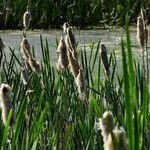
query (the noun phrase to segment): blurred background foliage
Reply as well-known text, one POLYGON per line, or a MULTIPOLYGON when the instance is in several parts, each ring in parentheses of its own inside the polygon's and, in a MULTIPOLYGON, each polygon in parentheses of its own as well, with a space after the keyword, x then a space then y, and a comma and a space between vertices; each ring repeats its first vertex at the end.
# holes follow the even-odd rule
POLYGON ((28 1, 22 0, 0 0, 0 29, 20 29, 23 27, 22 22, 22 17, 28 4, 32 15, 31 28, 41 28, 45 29, 54 28, 61 28, 64 22, 68 21, 74 26, 76 26, 81 29, 86 29, 92 26, 103 26, 108 25, 110 26, 115 25, 124 26, 125 22, 125 15, 128 11, 130 18, 130 24, 136 23, 136 19, 139 14, 141 6, 147 9, 148 19, 150 22, 150 10, 147 8, 150 8, 150 1, 146 0, 26 0, 28 1))

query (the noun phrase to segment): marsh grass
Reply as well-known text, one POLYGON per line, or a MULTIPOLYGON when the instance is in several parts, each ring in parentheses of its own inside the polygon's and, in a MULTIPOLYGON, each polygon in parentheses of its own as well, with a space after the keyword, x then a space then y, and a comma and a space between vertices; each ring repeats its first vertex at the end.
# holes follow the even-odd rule
MULTIPOLYGON (((0 78, 1 83, 6 81, 12 88, 13 96, 13 104, 16 111, 16 116, 17 118, 15 127, 12 135, 7 125, 5 128, 1 121, 0 124, 0 141, 1 149, 51 149, 85 149, 89 150, 94 149, 103 149, 103 140, 100 131, 97 126, 98 120, 106 110, 112 111, 115 121, 121 126, 123 126, 127 134, 128 146, 130 150, 136 149, 137 150, 150 148, 149 135, 150 126, 149 124, 150 118, 148 106, 149 106, 149 92, 146 78, 144 77, 141 64, 136 61, 132 53, 130 37, 128 25, 126 25, 126 47, 122 39, 122 70, 123 74, 121 74, 116 70, 117 64, 116 57, 114 51, 111 52, 109 59, 111 72, 109 81, 105 76, 101 62, 100 51, 101 40, 97 44, 91 43, 90 52, 87 52, 86 47, 78 47, 79 57, 79 61, 84 71, 87 84, 86 96, 89 103, 88 107, 82 102, 78 94, 74 78, 69 69, 62 71, 57 71, 56 66, 51 63, 50 56, 51 51, 47 39, 43 39, 41 35, 40 37, 42 56, 41 66, 42 70, 40 74, 33 72, 30 77, 26 86, 24 86, 21 81, 20 69, 22 65, 21 60, 15 53, 15 50, 10 48, 11 55, 10 60, 6 57, 2 62, 0 78), (26 94, 28 90, 33 90, 32 94, 26 94), (8 143, 8 139, 12 142, 8 143)), ((36 56, 36 51, 33 50, 34 56, 36 56)))
POLYGON ((135 19, 140 12, 140 10, 142 7, 146 8, 150 8, 150 4, 149 1, 145 0, 132 1, 110 0, 101 0, 103 1, 95 0, 75 0, 77 1, 71 0, 55 0, 57 1, 49 0, 32 0, 28 1, 20 0, 9 0, 5 1, 0 1, 0 5, 1 7, 0 12, 4 12, 8 9, 9 9, 9 13, 8 14, 4 13, 4 14, 1 20, 0 21, 0 27, 7 29, 9 28, 14 29, 22 28, 23 27, 22 22, 22 15, 25 11, 28 4, 32 15, 31 26, 32 29, 39 28, 45 29, 52 28, 61 28, 62 24, 67 21, 81 29, 86 28, 90 26, 98 26, 100 25, 105 27, 105 25, 119 25, 124 26, 125 24, 125 16, 126 12, 128 12, 130 16, 130 21, 135 23, 135 19), (128 5, 128 11, 127 9, 126 5, 127 7, 128 5))

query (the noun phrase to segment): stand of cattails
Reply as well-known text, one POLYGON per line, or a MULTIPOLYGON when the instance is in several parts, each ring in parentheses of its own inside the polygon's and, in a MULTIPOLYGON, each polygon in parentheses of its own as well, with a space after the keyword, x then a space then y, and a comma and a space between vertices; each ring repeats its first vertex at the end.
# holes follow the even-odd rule
POLYGON ((147 63, 146 61, 147 65, 147 79, 149 83, 149 69, 148 65, 149 67, 148 62, 148 52, 147 48, 148 40, 148 34, 147 23, 147 19, 146 12, 142 7, 141 12, 140 16, 137 18, 137 40, 142 49, 142 55, 143 63, 144 73, 146 70, 145 66, 144 53, 145 50, 143 49, 146 48, 146 57, 147 59, 146 58, 147 63))
POLYGON ((101 57, 102 61, 105 71, 105 73, 108 79, 109 79, 110 75, 110 67, 107 54, 107 50, 104 44, 101 44, 101 57))
POLYGON ((106 111, 103 115, 103 116, 100 120, 100 121, 99 125, 102 132, 102 135, 104 143, 104 150, 117 150, 115 149, 122 150, 126 150, 128 149, 126 141, 126 137, 124 129, 121 127, 122 128, 118 128, 118 126, 115 126, 112 114, 111 112, 106 111))
POLYGON ((10 111, 11 110, 12 110, 12 114, 10 122, 11 127, 13 128, 15 124, 15 115, 11 100, 11 87, 7 84, 3 84, 5 83, 1 84, 0 91, 0 102, 2 110, 2 118, 4 125, 6 125, 8 116, 10 111))
POLYGON ((77 45, 75 37, 72 31, 72 27, 66 22, 63 26, 63 33, 65 37, 62 37, 61 37, 57 50, 58 54, 59 58, 58 56, 57 68, 60 69, 64 69, 68 67, 69 66, 73 76, 74 76, 75 82, 77 86, 79 95, 83 98, 83 96, 85 93, 85 80, 83 72, 79 64, 77 57, 77 50, 76 52, 77 45), (65 41, 64 39, 65 38, 65 41))

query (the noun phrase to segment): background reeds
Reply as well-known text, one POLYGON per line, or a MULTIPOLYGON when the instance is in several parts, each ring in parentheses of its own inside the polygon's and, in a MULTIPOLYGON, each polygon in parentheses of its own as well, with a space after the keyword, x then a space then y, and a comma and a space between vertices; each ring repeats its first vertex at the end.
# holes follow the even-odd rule
POLYGON ((127 11, 126 6, 128 6, 128 11, 130 18, 130 23, 136 23, 136 19, 139 14, 140 14, 141 8, 141 7, 148 8, 147 10, 148 18, 148 23, 150 20, 150 12, 149 8, 150 6, 150 2, 146 0, 133 0, 129 1, 113 0, 75 0, 77 1, 71 0, 61 0, 57 1, 49 0, 32 0, 28 1, 20 0, 8 0, 6 1, 0 1, 0 12, 1 10, 0 19, 0 28, 10 29, 23 28, 22 21, 23 20, 19 19, 23 17, 23 14, 26 10, 27 5, 29 5, 29 8, 32 15, 31 26, 33 28, 42 28, 46 29, 51 28, 61 28, 64 22, 68 21, 69 22, 73 25, 83 29, 83 28, 87 28, 90 26, 97 26, 102 25, 100 26, 109 25, 121 25, 121 26, 125 25, 125 15, 127 11))

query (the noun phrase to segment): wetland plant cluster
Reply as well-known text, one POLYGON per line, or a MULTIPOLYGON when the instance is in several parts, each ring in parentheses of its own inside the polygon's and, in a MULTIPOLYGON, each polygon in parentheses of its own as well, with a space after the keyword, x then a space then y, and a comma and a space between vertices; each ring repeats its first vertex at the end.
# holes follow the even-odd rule
MULTIPOLYGON (((58 57, 57 65, 52 64, 50 58, 50 48, 47 39, 43 39, 40 35, 42 58, 40 62, 36 59, 37 51, 31 48, 28 38, 28 29, 31 17, 28 9, 24 16, 24 25, 25 29, 21 38, 20 53, 15 53, 15 49, 9 48, 11 55, 9 60, 5 51, 5 43, 0 39, 1 60, 0 77, 1 86, 0 91, 1 112, 2 120, 0 123, 0 148, 3 149, 54 149, 78 149, 97 150, 101 149, 110 150, 139 150, 144 149, 146 150, 150 148, 150 125, 149 78, 147 75, 148 69, 144 68, 145 58, 143 64, 135 59, 132 53, 128 21, 126 21, 126 40, 121 39, 122 63, 122 74, 118 73, 116 68, 118 67, 114 50, 112 50, 108 58, 107 47, 100 40, 97 44, 93 42, 89 44, 90 50, 85 47, 79 47, 75 39, 71 26, 66 22, 63 27, 63 34, 60 38, 60 41, 56 40, 58 57), (3 104, 7 101, 6 105, 3 104)), ((142 30, 141 28, 137 36, 141 39, 141 31, 145 32, 146 26, 144 25, 142 30)), ((144 23, 144 19, 141 12, 141 18, 144 23)), ((150 59, 146 59, 148 64, 150 59)), ((149 56, 142 55, 144 58, 149 56)))
POLYGON ((98 26, 102 25, 102 26, 106 24, 110 26, 115 25, 121 25, 121 26, 125 25, 125 16, 127 12, 130 17, 129 22, 135 23, 141 7, 147 8, 147 11, 149 17, 148 21, 150 21, 150 11, 148 8, 150 8, 150 0, 132 0, 128 1, 118 0, 54 0, 32 0, 28 1, 20 0, 6 0, 4 1, 0 1, 0 28, 11 29, 15 29, 22 28, 22 15, 26 9, 26 7, 28 4, 32 14, 32 19, 31 24, 33 29, 36 28, 48 29, 49 28, 61 28, 62 24, 67 21, 73 25, 83 29, 83 28, 87 28, 90 26, 98 26))

